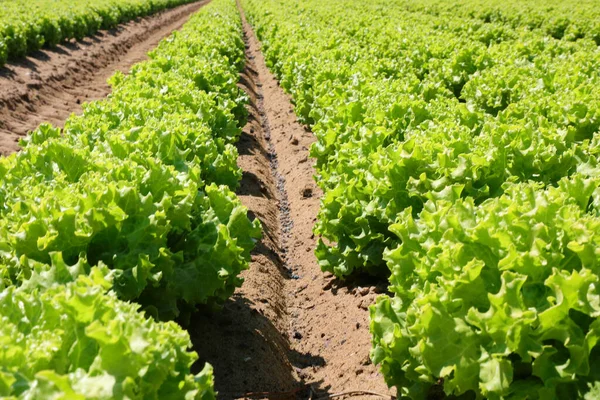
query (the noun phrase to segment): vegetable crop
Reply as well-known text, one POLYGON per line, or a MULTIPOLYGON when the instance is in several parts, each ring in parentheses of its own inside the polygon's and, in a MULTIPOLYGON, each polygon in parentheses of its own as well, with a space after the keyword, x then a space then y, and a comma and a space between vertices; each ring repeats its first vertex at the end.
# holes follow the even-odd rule
POLYGON ((263 6, 248 0, 249 14, 263 43, 266 60, 285 88, 293 95, 297 113, 302 121, 310 124, 318 140, 310 151, 317 161, 318 182, 325 192, 315 231, 323 237, 317 252, 322 268, 342 277, 359 270, 384 276, 388 273, 382 256, 385 248, 396 246, 397 240, 388 228, 402 210, 410 206, 416 214, 428 199, 452 197, 455 193, 481 201, 501 195, 504 182, 533 180, 550 185, 578 170, 581 165, 596 165, 594 134, 600 125, 597 88, 599 57, 596 43, 586 37, 574 42, 549 38, 540 31, 472 19, 404 12, 402 7, 375 2, 368 6, 353 2, 311 3, 299 8, 289 2, 267 2, 263 6))
POLYGON ((191 1, 192 0, 99 0, 3 0, 0 4, 0 66, 8 60, 24 56, 33 51, 46 47, 51 47, 70 39, 82 39, 87 36, 91 36, 101 29, 108 29, 122 23, 191 1))
POLYGON ((236 85, 244 60, 241 21, 234 0, 215 0, 190 19, 184 28, 162 41, 146 61, 136 65, 128 75, 118 73, 110 79, 114 91, 107 99, 84 105, 82 116, 71 115, 63 129, 42 125, 21 142, 22 150, 0 161, 0 398, 137 399, 214 399, 212 369, 208 364, 197 376, 190 375, 190 366, 198 358, 190 349, 189 335, 173 322, 158 322, 177 318, 183 323, 198 304, 221 305, 242 282, 239 272, 248 267, 250 252, 262 232, 259 221, 250 221, 234 191, 241 177, 234 145, 246 120, 245 95, 236 85))
POLYGON ((341 278, 363 272, 389 278, 391 296, 381 296, 371 310, 372 360, 380 365, 388 383, 397 387, 400 395, 415 399, 435 398, 542 399, 596 398, 600 388, 598 372, 598 241, 598 152, 600 120, 600 54, 596 37, 597 7, 591 2, 507 2, 470 0, 454 4, 445 0, 296 2, 247 0, 243 3, 262 43, 267 64, 293 98, 298 118, 311 127, 317 139, 310 152, 316 160, 317 180, 324 193, 315 232, 322 237, 316 252, 321 268, 341 278))
POLYGON ((371 311, 374 362, 381 364, 388 383, 396 385, 412 398, 426 398, 439 377, 443 379, 443 388, 449 394, 476 394, 479 398, 557 399, 596 398, 587 393, 600 382, 600 271, 598 267, 600 240, 600 181, 576 176, 559 181, 558 187, 542 188, 539 183, 523 183, 509 186, 503 195, 476 205, 472 198, 428 202, 416 220, 409 209, 400 214, 390 229, 402 239, 401 245, 385 253, 391 271, 390 288, 395 297, 381 296, 371 311))
POLYGON ((0 294, 0 397, 11 399, 49 399, 53 398, 84 399, 185 399, 214 400, 212 369, 208 364, 194 377, 188 371, 197 354, 185 350, 191 345, 188 334, 173 322, 155 322, 138 311, 139 305, 119 300, 113 292, 104 292, 112 285, 103 278, 102 270, 95 267, 90 276, 79 276, 75 281, 40 291, 11 287, 0 294))
POLYGON ((171 319, 200 303, 221 303, 242 283, 238 275, 247 266, 251 250, 260 235, 259 223, 248 220, 245 210, 233 192, 241 175, 236 163, 237 153, 232 143, 237 139, 245 117, 245 95, 236 86, 238 68, 242 67, 243 47, 239 17, 227 9, 212 13, 210 8, 196 17, 182 30, 161 43, 151 54, 151 60, 138 64, 127 77, 119 73, 112 78, 113 91, 108 99, 86 105, 82 115, 69 118, 63 131, 46 125, 31 133, 21 152, 0 161, 2 173, 0 239, 5 267, 0 272, 6 285, 19 285, 59 259, 71 266, 81 262, 94 266, 101 261, 115 271, 114 289, 122 300, 137 300, 150 312, 162 319, 171 319), (203 31, 203 26, 211 26, 210 32, 203 31))

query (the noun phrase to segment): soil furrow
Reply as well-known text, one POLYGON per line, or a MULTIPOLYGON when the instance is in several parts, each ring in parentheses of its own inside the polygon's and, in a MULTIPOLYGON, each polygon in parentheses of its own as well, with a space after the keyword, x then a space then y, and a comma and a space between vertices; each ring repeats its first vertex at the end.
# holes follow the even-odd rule
POLYGON ((293 398, 300 387, 298 378, 289 360, 290 349, 287 325, 286 284, 289 274, 284 265, 284 252, 281 240, 280 207, 281 199, 276 180, 273 174, 272 156, 267 139, 269 128, 265 116, 260 84, 251 60, 247 59, 245 70, 240 75, 239 85, 249 96, 248 121, 237 144, 238 154, 238 164, 244 173, 237 194, 252 216, 262 221, 263 237, 253 252, 250 268, 242 273, 245 282, 220 311, 203 310, 192 316, 189 330, 195 349, 200 356, 197 368, 208 362, 214 366, 215 384, 220 399, 257 398, 263 397, 258 393, 282 393, 291 395, 277 398, 293 398))
POLYGON ((378 370, 369 361, 370 342, 368 306, 373 303, 378 292, 386 289, 367 281, 340 282, 321 272, 314 253, 317 240, 312 230, 317 217, 322 192, 314 182, 315 171, 308 149, 317 138, 297 121, 290 97, 283 92, 276 79, 267 69, 258 41, 251 27, 244 18, 244 28, 249 40, 249 52, 262 90, 265 113, 270 129, 270 140, 277 162, 277 172, 281 179, 288 203, 290 228, 284 239, 287 250, 285 260, 291 279, 286 280, 286 301, 288 313, 288 333, 291 343, 290 359, 299 377, 307 389, 306 395, 316 397, 343 391, 368 390, 384 394, 391 394, 378 370))
POLYGON ((128 72, 132 65, 147 58, 147 53, 151 50, 163 39, 182 26, 194 12, 209 1, 203 0, 161 12, 152 16, 125 23, 112 30, 100 32, 83 40, 64 43, 55 48, 34 52, 23 60, 9 63, 0 69, 0 154, 5 155, 18 150, 18 140, 43 122, 50 122, 60 127, 70 114, 81 112, 81 103, 103 98, 110 93, 110 87, 105 81, 117 71, 128 72))
POLYGON ((312 231, 318 212, 321 193, 313 178, 315 171, 307 151, 316 137, 297 121, 290 98, 283 91, 267 68, 257 39, 242 13, 246 46, 246 69, 240 78, 240 84, 250 96, 250 118, 238 145, 240 166, 245 172, 238 195, 253 214, 262 221, 265 237, 257 247, 249 270, 244 273, 246 281, 220 313, 200 313, 193 318, 192 337, 203 361, 210 361, 215 367, 217 389, 223 399, 242 398, 314 399, 344 391, 362 391, 361 398, 374 397, 363 391, 388 395, 392 393, 385 384, 382 376, 369 361, 370 340, 368 307, 385 287, 368 281, 340 282, 321 272, 314 253, 317 240, 312 231))

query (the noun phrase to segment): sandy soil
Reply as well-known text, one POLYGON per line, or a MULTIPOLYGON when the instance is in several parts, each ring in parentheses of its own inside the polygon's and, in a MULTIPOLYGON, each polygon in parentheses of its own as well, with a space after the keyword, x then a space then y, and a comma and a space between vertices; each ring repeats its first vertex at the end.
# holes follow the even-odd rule
POLYGON ((104 31, 80 41, 73 41, 62 44, 52 49, 37 51, 23 60, 6 64, 0 71, 0 153, 5 155, 18 150, 18 140, 43 122, 49 122, 60 127, 71 113, 81 112, 81 103, 105 97, 111 91, 106 81, 117 69, 127 73, 132 65, 145 59, 147 52, 155 47, 159 41, 181 27, 193 13, 209 1, 203 0, 160 12, 155 15, 129 22, 109 31, 104 31))
POLYGON ((315 139, 313 134, 297 121, 290 99, 283 91, 265 65, 258 40, 244 18, 247 66, 240 78, 240 84, 250 96, 250 121, 244 130, 238 149, 240 153, 239 165, 245 171, 239 194, 243 202, 263 224, 265 238, 254 253, 250 269, 244 273, 246 281, 220 313, 199 313, 194 319, 193 341, 203 361, 210 361, 215 368, 216 384, 222 398, 317 399, 334 398, 389 398, 392 394, 375 366, 369 360, 370 341, 368 307, 385 287, 385 283, 360 279, 349 282, 341 282, 321 272, 314 254, 316 239, 312 232, 322 193, 315 184, 313 162, 308 156, 308 148, 315 139))
POLYGON ((255 69, 248 63, 241 75, 239 85, 249 94, 250 102, 248 107, 249 119, 237 144, 239 154, 238 164, 243 171, 242 181, 237 193, 242 202, 250 211, 250 216, 261 221, 263 229, 263 238, 253 252, 250 268, 242 274, 245 282, 221 310, 210 312, 201 311, 192 317, 190 332, 195 349, 200 356, 197 369, 207 362, 213 364, 219 399, 262 398, 264 393, 278 393, 280 398, 293 398, 299 389, 299 381, 289 357, 291 351, 288 333, 288 314, 286 300, 286 282, 290 275, 284 265, 284 253, 281 241, 282 234, 280 224, 280 196, 272 169, 272 156, 265 132, 265 117, 260 89, 255 69))
POLYGON ((314 135, 298 123, 290 99, 278 85, 276 80, 266 67, 258 42, 250 26, 245 21, 245 29, 249 46, 249 64, 256 69, 258 82, 262 87, 263 101, 271 147, 277 160, 276 175, 279 179, 279 189, 288 209, 282 208, 283 244, 285 251, 285 264, 291 279, 286 280, 286 299, 289 317, 288 330, 292 351, 290 358, 299 376, 309 388, 313 395, 322 395, 345 391, 356 391, 367 390, 387 394, 387 388, 376 368, 369 362, 370 338, 367 307, 375 300, 377 288, 368 282, 340 282, 324 275, 318 266, 314 251, 316 240, 312 230, 318 211, 321 194, 313 179, 315 173, 312 160, 308 156, 308 149, 315 139, 314 135))

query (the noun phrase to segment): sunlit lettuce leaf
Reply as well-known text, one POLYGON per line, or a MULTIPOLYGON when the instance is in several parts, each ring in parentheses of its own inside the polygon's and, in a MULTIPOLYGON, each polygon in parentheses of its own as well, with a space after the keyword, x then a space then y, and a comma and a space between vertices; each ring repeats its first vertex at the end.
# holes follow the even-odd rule
POLYGON ((188 350, 191 344, 188 334, 173 322, 156 322, 138 311, 141 306, 119 300, 113 292, 104 292, 112 286, 95 267, 88 276, 82 275, 70 283, 55 285, 46 289, 32 290, 10 287, 0 292, 0 390, 0 396, 21 399, 63 398, 78 399, 214 399, 212 368, 208 364, 194 377, 190 372, 190 367, 198 356, 188 350))
POLYGON ((599 180, 576 176, 561 181, 558 188, 543 189, 539 184, 520 184, 507 187, 504 195, 475 205, 471 199, 455 201, 429 201, 415 220, 410 211, 402 213, 391 228, 401 239, 401 245, 386 252, 393 298, 383 296, 371 310, 371 330, 373 334, 373 361, 382 365, 387 381, 414 398, 425 398, 425 393, 441 381, 447 395, 462 395, 471 392, 488 399, 513 398, 551 399, 576 398, 588 392, 588 385, 599 380, 594 368, 600 349, 598 345, 600 330, 600 277, 598 266, 600 221, 597 214, 589 213, 588 205, 599 187, 599 180))
POLYGON ((47 287, 89 272, 91 266, 103 264, 111 271, 115 291, 121 299, 139 301, 146 311, 160 319, 172 319, 200 304, 222 304, 242 282, 239 273, 248 267, 251 249, 260 237, 260 222, 248 219, 247 212, 233 192, 241 177, 234 145, 245 122, 247 97, 237 85, 239 70, 243 65, 244 55, 240 17, 233 2, 224 2, 204 8, 181 31, 164 40, 152 53, 150 60, 137 64, 128 75, 118 73, 110 79, 114 90, 107 99, 85 104, 83 114, 68 119, 63 130, 43 124, 21 143, 24 149, 1 162, 0 258, 4 261, 0 271, 3 286, 47 287))

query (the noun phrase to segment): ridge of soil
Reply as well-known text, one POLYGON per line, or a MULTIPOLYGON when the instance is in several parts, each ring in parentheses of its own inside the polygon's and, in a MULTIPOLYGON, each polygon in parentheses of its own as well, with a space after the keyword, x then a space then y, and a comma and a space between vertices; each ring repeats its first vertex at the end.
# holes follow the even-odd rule
POLYGON ((215 383, 221 399, 257 398, 280 399, 324 399, 336 394, 336 398, 388 398, 394 393, 387 386, 377 368, 369 361, 370 341, 368 307, 387 286, 381 282, 361 280, 341 282, 321 272, 314 251, 317 241, 312 229, 316 220, 322 193, 314 181, 315 169, 307 151, 316 138, 297 121, 290 98, 279 86, 277 80, 266 67, 259 42, 238 3, 242 17, 246 47, 246 68, 240 75, 240 85, 250 97, 249 119, 238 144, 239 157, 238 164, 244 171, 238 195, 253 217, 260 218, 265 236, 253 253, 250 268, 242 274, 246 280, 220 312, 200 312, 193 316, 190 331, 194 345, 201 358, 195 366, 196 371, 207 361, 215 368, 215 383), (340 397, 339 392, 353 392, 340 397))
POLYGON ((148 51, 156 47, 160 41, 182 26, 194 12, 209 1, 203 0, 162 11, 153 15, 128 22, 108 31, 103 31, 79 41, 70 41, 59 45, 54 48, 34 52, 24 59, 8 63, 0 69, 0 154, 5 155, 19 150, 18 141, 42 122, 49 122, 57 126, 63 126, 65 120, 72 112, 81 113, 81 103, 106 97, 112 89, 105 81, 118 70, 127 73, 132 65, 146 59, 148 51))

